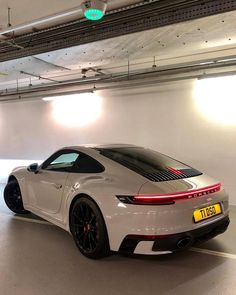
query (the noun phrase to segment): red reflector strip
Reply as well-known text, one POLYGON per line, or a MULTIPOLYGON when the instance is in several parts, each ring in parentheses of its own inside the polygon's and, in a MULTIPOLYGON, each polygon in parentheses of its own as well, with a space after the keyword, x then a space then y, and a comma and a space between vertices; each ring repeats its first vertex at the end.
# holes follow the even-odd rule
POLYGON ((137 240, 144 241, 154 241, 158 239, 165 239, 171 236, 172 235, 127 235, 125 239, 137 240))
POLYGON ((189 199, 203 196, 220 191, 221 187, 220 183, 214 185, 199 189, 192 190, 181 192, 166 194, 155 194, 135 195, 133 198, 134 203, 136 201, 142 203, 163 203, 174 202, 175 200, 184 199, 189 199))

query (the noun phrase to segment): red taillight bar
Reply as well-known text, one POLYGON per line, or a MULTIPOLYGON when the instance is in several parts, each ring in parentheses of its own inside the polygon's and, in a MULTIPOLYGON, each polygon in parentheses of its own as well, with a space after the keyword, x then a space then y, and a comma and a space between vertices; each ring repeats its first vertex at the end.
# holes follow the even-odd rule
POLYGON ((217 184, 209 186, 204 188, 191 190, 187 191, 174 193, 164 194, 142 194, 136 195, 132 198, 135 204, 136 203, 144 203, 142 204, 148 203, 155 204, 170 203, 174 203, 174 201, 182 199, 190 199, 192 198, 204 196, 221 190, 221 183, 217 183, 217 184))

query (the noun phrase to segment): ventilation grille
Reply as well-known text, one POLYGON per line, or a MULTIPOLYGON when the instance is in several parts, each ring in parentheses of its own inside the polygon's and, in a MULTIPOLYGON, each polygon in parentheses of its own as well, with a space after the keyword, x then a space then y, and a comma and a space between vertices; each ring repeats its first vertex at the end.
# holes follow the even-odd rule
POLYGON ((188 169, 178 170, 182 173, 178 175, 170 171, 162 171, 149 173, 147 172, 140 173, 141 175, 150 180, 154 182, 167 181, 180 179, 193 177, 197 176, 202 175, 202 173, 192 168, 193 169, 188 169))

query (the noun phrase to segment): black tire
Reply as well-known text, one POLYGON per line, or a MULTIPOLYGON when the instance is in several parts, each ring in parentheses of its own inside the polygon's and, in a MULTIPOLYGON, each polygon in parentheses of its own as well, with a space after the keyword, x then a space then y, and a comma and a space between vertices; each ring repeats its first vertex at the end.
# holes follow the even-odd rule
POLYGON ((9 209, 15 213, 20 214, 27 214, 30 212, 26 210, 25 211, 23 204, 22 197, 19 185, 17 181, 18 180, 12 180, 10 181, 9 181, 4 190, 4 199, 6 204, 9 209))
POLYGON ((99 259, 107 256, 110 254, 110 250, 108 237, 105 223, 102 215, 97 205, 90 199, 86 197, 82 197, 75 202, 71 211, 70 216, 70 227, 72 235, 77 246, 80 252, 85 256, 92 259, 99 259))

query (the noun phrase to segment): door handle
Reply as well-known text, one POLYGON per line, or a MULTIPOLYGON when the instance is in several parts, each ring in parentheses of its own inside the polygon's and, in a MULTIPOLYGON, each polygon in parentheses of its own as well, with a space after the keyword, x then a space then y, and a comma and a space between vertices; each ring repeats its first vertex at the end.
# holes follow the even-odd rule
POLYGON ((60 184, 53 184, 54 187, 59 190, 62 189, 62 185, 60 184))

